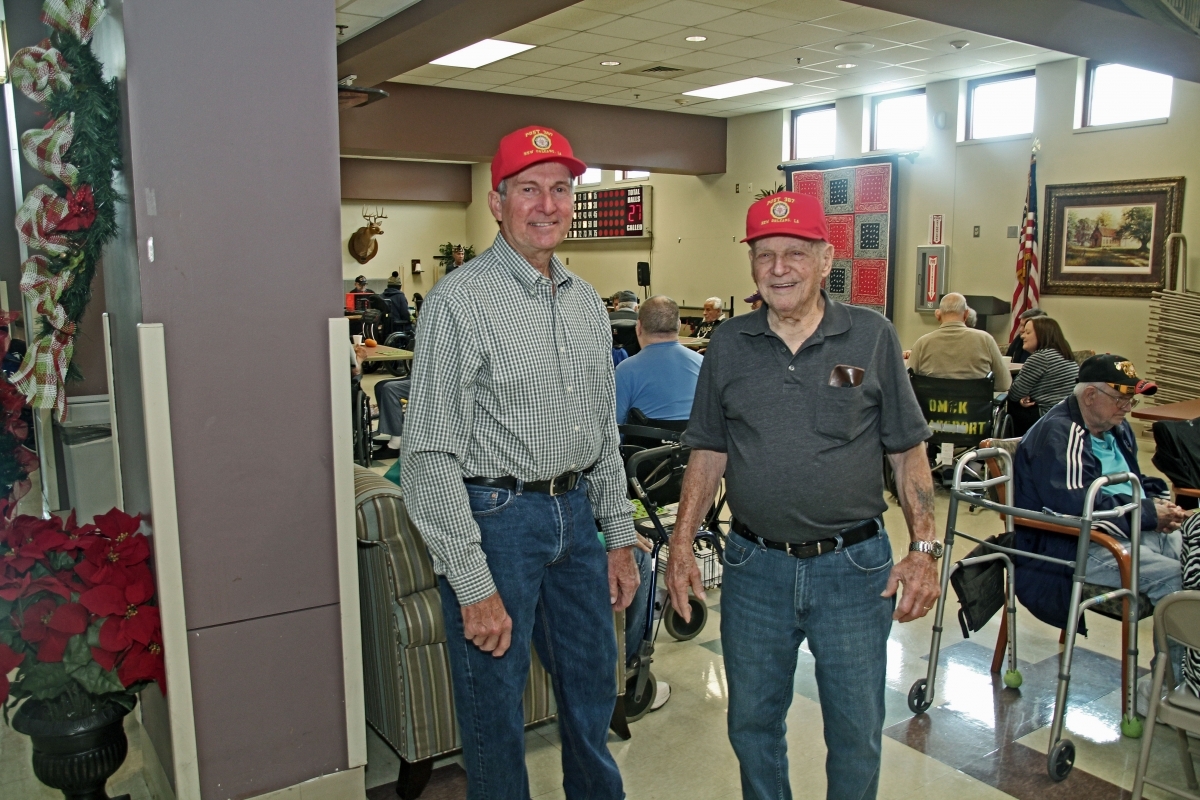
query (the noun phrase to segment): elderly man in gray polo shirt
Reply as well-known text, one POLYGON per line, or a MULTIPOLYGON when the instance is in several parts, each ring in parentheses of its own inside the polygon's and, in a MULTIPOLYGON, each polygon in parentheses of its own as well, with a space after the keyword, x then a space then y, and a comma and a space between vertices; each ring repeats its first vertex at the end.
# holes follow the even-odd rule
POLYGON ((827 746, 828 799, 872 800, 878 790, 888 637, 893 618, 904 622, 924 616, 938 596, 932 484, 923 442, 930 434, 909 383, 895 330, 880 313, 832 301, 820 287, 833 263, 821 202, 812 197, 783 191, 750 206, 747 227, 752 274, 767 307, 726 321, 714 334, 701 371, 685 441, 692 449, 671 548, 667 579, 673 607, 689 619, 688 590, 703 598, 703 587, 690 545, 723 475, 734 522, 726 547, 721 604, 721 633, 729 693, 728 732, 740 765, 745 800, 790 800, 784 720, 791 702, 798 649, 806 639, 813 654, 827 746), (881 516, 885 508, 881 467, 885 452, 893 465, 913 550, 895 566, 881 516))
POLYGON ((530 792, 525 766, 522 697, 528 678, 531 641, 553 681, 558 710, 565 796, 574 800, 622 800, 621 776, 607 747, 607 728, 615 706, 617 654, 612 612, 627 607, 639 583, 632 553, 635 536, 618 444, 610 323, 595 289, 565 269, 553 252, 566 236, 573 212, 572 178, 585 170, 563 135, 548 128, 531 126, 503 137, 493 163, 488 205, 501 227, 493 246, 440 281, 429 295, 419 319, 410 401, 403 442, 402 486, 407 509, 428 546, 438 575, 457 717, 468 778, 468 800, 529 800, 530 792))

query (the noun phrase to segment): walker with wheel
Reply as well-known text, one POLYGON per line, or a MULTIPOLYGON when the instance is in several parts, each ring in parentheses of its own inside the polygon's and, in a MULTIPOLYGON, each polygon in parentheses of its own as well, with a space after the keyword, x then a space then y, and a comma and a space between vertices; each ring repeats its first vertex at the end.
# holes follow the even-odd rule
POLYGON ((1135 738, 1141 735, 1142 724, 1135 714, 1138 609, 1139 593, 1129 588, 1114 589, 1084 600, 1081 595, 1086 578, 1092 527, 1094 521, 1118 518, 1131 512, 1130 537, 1131 587, 1138 587, 1142 486, 1136 474, 1127 472, 1104 475, 1093 481, 1087 490, 1082 517, 1036 512, 988 500, 987 489, 1012 481, 1012 456, 1002 448, 972 449, 956 461, 950 499, 941 576, 941 594, 936 605, 927 677, 914 681, 908 696, 909 709, 920 715, 932 705, 946 602, 951 575, 964 566, 995 560, 1003 562, 1006 573, 1006 607, 1008 635, 1007 669, 1003 677, 1006 688, 1017 689, 1023 680, 1017 666, 1014 558, 1035 559, 1066 567, 1073 571, 1070 600, 1047 756, 1047 771, 1054 781, 1065 780, 1075 762, 1075 744, 1063 736, 1069 681, 1077 631, 1083 612, 1101 603, 1126 597, 1130 607, 1124 621, 1127 631, 1125 706, 1121 724, 1122 733, 1135 738), (970 536, 956 529, 959 504, 994 510, 1004 518, 1006 532, 1012 532, 1014 518, 1079 528, 1076 558, 1072 561, 1006 547, 970 536), (1131 483, 1132 501, 1111 510, 1095 511, 1095 502, 1103 486, 1131 483), (963 472, 969 462, 996 458, 1003 465, 1002 474, 979 480, 963 481, 963 472), (960 536, 994 551, 981 556, 952 562, 951 554, 955 538, 960 536))

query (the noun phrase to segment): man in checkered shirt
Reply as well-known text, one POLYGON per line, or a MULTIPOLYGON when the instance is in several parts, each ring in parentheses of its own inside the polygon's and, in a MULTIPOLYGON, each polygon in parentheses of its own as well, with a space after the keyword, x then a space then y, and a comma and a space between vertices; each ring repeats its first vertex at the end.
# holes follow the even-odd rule
POLYGON ((402 485, 408 512, 427 543, 438 573, 457 713, 471 798, 529 800, 525 767, 522 698, 529 671, 531 642, 552 677, 557 700, 566 798, 623 799, 622 779, 607 746, 607 728, 615 706, 617 654, 612 612, 627 607, 640 583, 631 552, 635 537, 618 446, 609 318, 594 288, 566 270, 552 253, 567 235, 573 212, 572 178, 585 170, 563 135, 545 127, 529 127, 503 137, 493 163, 489 207, 501 228, 492 247, 439 282, 426 299, 419 321, 410 400, 402 445, 402 485))

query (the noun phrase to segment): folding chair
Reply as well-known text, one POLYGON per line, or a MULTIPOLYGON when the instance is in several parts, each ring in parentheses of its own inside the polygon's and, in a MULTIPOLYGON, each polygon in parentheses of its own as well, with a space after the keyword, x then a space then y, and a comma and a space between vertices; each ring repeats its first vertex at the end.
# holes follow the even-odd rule
MULTIPOLYGON (((1154 669, 1150 704, 1146 720, 1146 732, 1132 790, 1134 800, 1143 798, 1144 785, 1148 784, 1191 800, 1200 800, 1197 779, 1192 757, 1200 753, 1190 747, 1188 731, 1200 735, 1200 699, 1184 685, 1178 685, 1170 658, 1158 657, 1154 669), (1189 791, 1145 777, 1157 721, 1176 727, 1178 746, 1189 791), (1170 691, 1162 698, 1164 682, 1170 691)), ((1154 635, 1157 652, 1167 654, 1170 639, 1190 648, 1200 648, 1200 590, 1173 592, 1160 602, 1154 613, 1154 635)))

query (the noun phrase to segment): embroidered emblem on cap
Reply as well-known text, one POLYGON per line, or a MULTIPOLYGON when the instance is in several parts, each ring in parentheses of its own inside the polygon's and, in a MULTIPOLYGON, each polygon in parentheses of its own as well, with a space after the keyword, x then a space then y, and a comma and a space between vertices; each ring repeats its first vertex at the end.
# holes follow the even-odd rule
POLYGON ((531 141, 533 147, 540 151, 546 151, 552 148, 552 141, 550 136, 544 132, 538 131, 532 136, 531 141))
POLYGON ((1129 361, 1116 362, 1115 366, 1131 379, 1136 379, 1137 375, 1133 364, 1129 361))
POLYGON ((770 206, 770 213, 773 218, 778 219, 787 219, 789 212, 789 205, 783 201, 778 201, 770 206))

